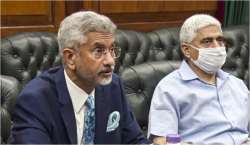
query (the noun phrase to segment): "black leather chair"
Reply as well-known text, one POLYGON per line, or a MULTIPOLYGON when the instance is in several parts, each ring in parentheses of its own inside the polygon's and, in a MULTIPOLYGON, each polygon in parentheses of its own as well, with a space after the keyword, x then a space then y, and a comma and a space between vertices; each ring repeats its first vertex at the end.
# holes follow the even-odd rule
POLYGON ((151 48, 153 52, 152 61, 171 60, 182 60, 182 56, 180 48, 179 32, 179 28, 163 28, 165 29, 161 29, 150 32, 148 34, 149 37, 152 42, 152 48, 151 48))
POLYGON ((179 28, 168 28, 164 29, 161 29, 147 33, 134 31, 122 30, 117 31, 116 36, 115 34, 116 42, 122 49, 122 52, 116 66, 116 71, 118 74, 128 67, 140 64, 147 62, 167 60, 168 61, 170 60, 181 61, 182 57, 180 49, 179 40, 179 28))
POLYGON ((58 50, 57 36, 53 33, 45 32, 29 32, 27 33, 23 33, 5 38, 1 40, 1 74, 6 75, 13 76, 20 82, 21 86, 25 85, 25 84, 43 71, 51 67, 61 64, 61 59, 58 50))
POLYGON ((249 54, 250 56, 249 49, 249 26, 243 25, 245 26, 236 26, 224 29, 224 35, 226 40, 227 50, 227 59, 225 64, 223 68, 226 71, 242 79, 248 87, 249 88, 250 88, 249 77, 249 69, 250 63, 249 54))
POLYGON ((14 77, 1 75, 0 77, 1 85, 1 108, 0 106, 1 114, 1 143, 7 143, 9 138, 11 125, 11 116, 12 116, 14 112, 16 96, 17 96, 20 90, 20 85, 19 83, 14 77))
POLYGON ((159 81, 165 76, 171 72, 179 67, 180 63, 180 61, 156 61, 154 62, 149 62, 138 65, 130 66, 125 69, 121 74, 121 78, 123 79, 124 83, 125 93, 128 100, 129 104, 135 115, 137 120, 145 135, 146 137, 148 122, 148 115, 150 107, 152 96, 155 88, 159 81))

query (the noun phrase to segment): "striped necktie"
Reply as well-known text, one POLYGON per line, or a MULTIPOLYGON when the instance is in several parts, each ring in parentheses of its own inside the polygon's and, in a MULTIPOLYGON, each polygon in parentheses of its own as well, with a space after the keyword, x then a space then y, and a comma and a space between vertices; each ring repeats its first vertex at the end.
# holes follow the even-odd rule
POLYGON ((95 112, 94 97, 92 96, 88 96, 87 100, 86 101, 86 110, 84 116, 84 129, 83 134, 82 143, 87 144, 94 144, 95 128, 95 112))

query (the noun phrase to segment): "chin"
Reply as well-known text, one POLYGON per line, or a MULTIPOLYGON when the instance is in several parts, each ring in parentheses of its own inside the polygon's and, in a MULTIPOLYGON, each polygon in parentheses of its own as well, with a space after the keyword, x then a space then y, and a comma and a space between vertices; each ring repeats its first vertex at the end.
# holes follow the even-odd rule
POLYGON ((100 82, 101 85, 106 85, 110 84, 112 80, 112 76, 109 76, 111 77, 101 79, 100 82))

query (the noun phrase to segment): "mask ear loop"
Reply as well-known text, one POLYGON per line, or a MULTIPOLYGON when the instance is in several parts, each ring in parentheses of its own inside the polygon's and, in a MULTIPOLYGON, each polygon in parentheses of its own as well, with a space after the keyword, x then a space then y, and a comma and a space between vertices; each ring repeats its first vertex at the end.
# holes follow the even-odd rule
MULTIPOLYGON (((198 48, 193 45, 189 43, 184 42, 185 45, 189 46, 198 51, 199 54, 199 48, 198 48)), ((185 56, 189 58, 190 56, 191 55, 186 56, 188 55, 185 56)), ((192 58, 191 57, 191 59, 192 59, 192 58)))
POLYGON ((199 48, 191 44, 186 44, 197 50, 198 52, 199 50, 199 48))

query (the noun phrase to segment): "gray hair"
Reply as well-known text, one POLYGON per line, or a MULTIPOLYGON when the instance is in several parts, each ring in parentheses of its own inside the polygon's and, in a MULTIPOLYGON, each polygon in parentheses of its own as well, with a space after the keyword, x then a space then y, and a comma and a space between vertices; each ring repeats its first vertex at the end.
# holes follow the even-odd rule
POLYGON ((198 30, 207 26, 213 25, 217 26, 220 30, 222 33, 221 27, 221 23, 215 18, 209 15, 205 14, 197 14, 195 15, 194 15, 185 20, 185 21, 182 26, 180 32, 180 42, 182 43, 187 42, 185 43, 189 43, 196 37, 198 30))
POLYGON ((107 17, 103 15, 90 11, 81 11, 72 14, 64 19, 61 23, 58 31, 58 35, 57 37, 60 51, 61 55, 64 48, 76 49, 74 50, 79 50, 79 47, 87 41, 85 35, 89 32, 99 32, 110 33, 114 33, 116 29, 116 25, 107 17))

